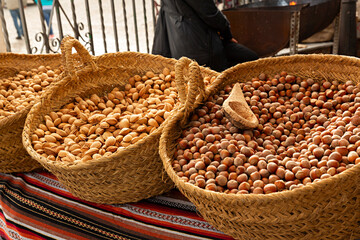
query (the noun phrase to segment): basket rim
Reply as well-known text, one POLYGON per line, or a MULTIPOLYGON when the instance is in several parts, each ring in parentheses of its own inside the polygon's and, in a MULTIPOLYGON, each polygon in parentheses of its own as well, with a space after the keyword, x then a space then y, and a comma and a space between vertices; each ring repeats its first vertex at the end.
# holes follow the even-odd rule
MULTIPOLYGON (((51 161, 37 153, 33 148, 30 139, 30 132, 28 132, 28 116, 25 122, 25 126, 22 135, 23 142, 26 149, 32 158, 41 163, 42 165, 47 166, 55 167, 61 170, 69 170, 74 171, 84 169, 88 169, 89 164, 93 168, 99 165, 102 165, 112 161, 118 156, 126 154, 128 152, 138 149, 141 145, 155 137, 160 136, 165 124, 164 124, 167 120, 167 119, 153 132, 147 136, 141 139, 135 143, 121 149, 108 156, 104 156, 100 158, 96 159, 92 159, 88 161, 84 162, 83 161, 75 163, 71 162, 51 161)), ((148 58, 151 60, 163 61, 167 64, 173 64, 175 68, 175 64, 178 60, 174 58, 169 58, 158 55, 128 51, 124 52, 106 53, 102 55, 93 57, 94 62, 98 65, 99 71, 105 71, 109 70, 114 69, 114 67, 105 65, 101 62, 103 58, 112 57, 117 57, 130 56, 134 58, 148 58)), ((218 76, 220 73, 213 70, 207 67, 200 66, 201 72, 213 76, 218 76)), ((83 69, 79 70, 80 74, 84 74, 94 71, 90 68, 83 69)), ((41 101, 37 101, 30 109, 29 113, 33 111, 37 108, 41 101)), ((115 69, 123 69, 127 67, 119 65, 115 69)), ((179 108, 174 108, 171 112, 175 113, 179 108)), ((63 81, 57 81, 60 85, 63 81)))
POLYGON ((308 61, 312 59, 315 60, 320 61, 318 60, 322 61, 326 60, 327 62, 343 60, 342 59, 351 61, 354 65, 359 65, 360 67, 360 58, 352 56, 342 55, 326 54, 318 53, 320 54, 313 53, 315 54, 298 54, 287 56, 286 56, 264 57, 253 61, 246 62, 239 64, 236 65, 223 71, 220 75, 225 75, 230 73, 228 72, 234 71, 234 69, 245 68, 249 67, 249 66, 266 63, 270 61, 274 62, 275 61, 292 61, 297 60, 308 61))
MULTIPOLYGON (((5 57, 3 58, 8 58, 10 56, 17 58, 25 57, 30 58, 39 58, 51 56, 52 57, 58 57, 62 54, 58 53, 40 54, 35 54, 21 53, 7 52, 4 52, 0 53, 0 58, 5 57)), ((1 62, 0 64, 1 66, 1 62)))
POLYGON ((4 118, 0 119, 0 129, 3 128, 5 128, 12 124, 14 122, 19 121, 22 117, 26 117, 26 116, 29 112, 32 107, 35 103, 31 104, 30 104, 25 108, 15 113, 4 118))
MULTIPOLYGON (((233 200, 242 201, 261 200, 265 202, 283 199, 292 198, 299 195, 306 195, 316 188, 321 188, 332 182, 352 176, 356 174, 360 174, 360 164, 355 165, 349 169, 347 169, 343 172, 317 182, 313 182, 300 188, 267 194, 229 194, 207 190, 196 186, 190 183, 182 181, 176 174, 171 165, 173 159, 168 155, 167 142, 168 134, 175 125, 180 122, 184 115, 184 111, 178 111, 175 116, 171 116, 161 135, 159 146, 160 155, 166 171, 169 176, 175 184, 178 189, 195 192, 197 193, 192 195, 197 199, 202 198, 213 197, 230 202, 233 200)), ((221 72, 215 81, 219 83, 227 79, 227 75, 234 75, 238 69, 246 70, 248 68, 254 68, 267 63, 276 61, 277 62, 290 62, 309 61, 309 59, 319 62, 326 60, 331 62, 335 61, 346 60, 352 65, 360 67, 360 58, 349 56, 326 54, 298 54, 289 56, 270 57, 262 58, 257 60, 236 65, 221 72)), ((211 86, 211 93, 216 90, 213 83, 211 86)))
MULTIPOLYGON (((254 68, 259 66, 263 67, 264 64, 271 62, 272 64, 280 62, 290 63, 295 64, 293 63, 307 62, 311 61, 320 63, 325 62, 329 63, 340 62, 341 60, 345 60, 351 65, 360 67, 360 58, 355 57, 351 56, 340 55, 324 54, 294 54, 296 55, 287 56, 267 57, 252 61, 239 64, 227 69, 220 73, 218 79, 226 78, 226 76, 234 72, 239 69, 254 68)), ((286 65, 283 67, 286 68, 286 65)))

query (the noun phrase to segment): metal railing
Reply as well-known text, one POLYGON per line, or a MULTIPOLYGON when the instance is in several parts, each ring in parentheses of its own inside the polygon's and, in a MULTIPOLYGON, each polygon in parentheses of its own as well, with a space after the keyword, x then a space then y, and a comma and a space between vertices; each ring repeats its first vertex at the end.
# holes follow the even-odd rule
MULTIPOLYGON (((93 55, 110 52, 127 51, 150 52, 151 44, 155 27, 156 15, 160 6, 160 0, 149 1, 141 0, 75 0, 54 0, 50 17, 49 26, 45 23, 45 17, 42 10, 43 6, 41 0, 34 2, 30 2, 27 7, 23 5, 22 0, 19 0, 21 21, 22 21, 25 43, 21 45, 26 48, 26 52, 30 54, 45 53, 55 53, 60 51, 60 42, 65 35, 70 35, 82 42, 93 55), (50 36, 50 28, 52 28, 56 37, 50 36)), ((0 4, 0 15, 7 51, 12 52, 14 48, 19 46, 18 42, 13 43, 9 33, 8 28, 12 27, 12 20, 9 13, 4 10, 3 4, 0 4)))
MULTIPOLYGON (((60 45, 62 38, 66 35, 72 36, 79 40, 93 55, 111 52, 125 51, 150 52, 151 50, 157 14, 160 8, 161 0, 53 0, 52 10, 50 16, 49 27, 45 21, 45 17, 42 9, 43 5, 41 0, 37 0, 36 4, 34 0, 28 0, 27 6, 24 6, 22 0, 18 0, 21 20, 24 34, 22 42, 13 40, 13 36, 16 32, 13 27, 13 23, 8 10, 4 8, 4 0, 0 0, 0 18, 6 45, 7 52, 18 52, 31 54, 46 53, 56 53, 60 51, 60 45), (50 27, 54 30, 55 37, 50 36, 50 27)), ((226 8, 248 2, 250 0, 215 0, 216 3, 223 3, 223 7, 226 8)))

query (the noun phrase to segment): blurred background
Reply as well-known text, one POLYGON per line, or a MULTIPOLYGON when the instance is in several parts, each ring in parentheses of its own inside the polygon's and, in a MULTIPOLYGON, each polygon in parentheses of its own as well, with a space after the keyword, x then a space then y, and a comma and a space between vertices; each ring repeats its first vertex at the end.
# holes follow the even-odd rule
MULTIPOLYGON (((146 53, 151 52, 155 24, 161 1, 129 0, 54 0, 50 18, 50 24, 54 33, 50 36, 49 27, 44 20, 41 1, 27 0, 25 5, 19 0, 21 18, 23 23, 24 35, 21 39, 16 39, 17 33, 9 10, 6 5, 6 0, 0 0, 0 22, 2 30, 0 34, 0 51, 35 54, 46 53, 56 53, 60 51, 59 47, 62 38, 67 35, 73 36, 83 43, 93 55, 100 55, 104 53, 122 51, 134 51, 146 53)), ((270 0, 260 1, 238 0, 215 0, 217 6, 229 19, 234 37, 241 43, 256 51, 261 57, 296 54, 297 53, 328 53, 359 56, 360 25, 357 17, 359 6, 356 0, 270 0)))

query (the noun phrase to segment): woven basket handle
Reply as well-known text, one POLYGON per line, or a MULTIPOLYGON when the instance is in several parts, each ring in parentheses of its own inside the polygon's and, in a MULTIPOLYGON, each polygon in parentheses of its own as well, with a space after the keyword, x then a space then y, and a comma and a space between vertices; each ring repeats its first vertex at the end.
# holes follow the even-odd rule
POLYGON ((196 101, 201 102, 205 96, 205 87, 203 79, 201 73, 200 68, 197 62, 193 61, 186 57, 181 57, 175 66, 176 84, 180 101, 184 106, 186 111, 191 111, 193 108, 196 101), (186 67, 188 67, 189 73, 189 84, 187 84, 187 80, 184 77, 184 71, 186 67))
POLYGON ((82 62, 82 65, 87 66, 91 66, 92 70, 97 70, 97 67, 90 54, 84 46, 76 39, 70 36, 67 36, 62 39, 61 46, 62 58, 64 69, 66 74, 70 75, 72 77, 76 77, 76 72, 74 58, 72 55, 72 48, 75 48, 82 62))

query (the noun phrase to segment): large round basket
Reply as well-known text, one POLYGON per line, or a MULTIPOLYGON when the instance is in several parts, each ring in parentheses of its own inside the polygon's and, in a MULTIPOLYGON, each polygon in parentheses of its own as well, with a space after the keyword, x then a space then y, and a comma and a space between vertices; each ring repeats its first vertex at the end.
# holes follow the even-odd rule
MULTIPOLYGON (((22 132, 26 117, 32 105, 29 105, 28 107, 14 114, 0 120, 0 172, 6 173, 17 172, 27 172, 42 167, 39 163, 30 157, 30 156, 24 148, 22 142, 22 132)), ((61 54, 42 54, 36 55, 9 53, 2 53, 0 56, 0 77, 5 78, 15 76, 21 71, 29 71, 32 69, 36 69, 40 66, 49 66, 52 68, 59 68, 61 65, 61 54)))
MULTIPOLYGON (((337 175, 293 190, 267 194, 228 194, 206 190, 185 182, 178 177, 172 167, 174 153, 182 128, 181 122, 190 115, 184 111, 180 111, 169 120, 163 131, 160 141, 160 155, 164 164, 166 171, 177 187, 196 207, 200 214, 210 223, 219 230, 237 239, 360 239, 360 164, 356 165, 337 175)), ((360 78, 360 60, 352 57, 313 54, 315 55, 298 55, 282 57, 266 58, 238 65, 224 71, 211 86, 210 95, 216 93, 225 86, 233 83, 249 81, 254 77, 262 73, 273 76, 284 70, 289 74, 306 78, 336 80, 340 82, 351 81, 358 83, 360 78)))
MULTIPOLYGON (((75 196, 91 202, 111 204, 120 204, 130 202, 134 202, 157 195, 161 194, 172 189, 174 185, 165 172, 158 151, 158 146, 163 124, 148 136, 129 146, 118 150, 112 155, 77 163, 69 162, 52 161, 42 156, 35 151, 31 143, 31 136, 42 121, 45 115, 58 110, 78 96, 85 97, 95 93, 101 96, 116 87, 123 90, 129 79, 136 74, 143 75, 148 71, 161 72, 165 67, 173 71, 177 60, 143 53, 128 52, 107 54, 97 57, 91 57, 87 51, 77 40, 70 38, 63 38, 62 50, 65 71, 61 80, 57 82, 52 91, 43 97, 41 103, 36 104, 31 110, 26 120, 23 135, 24 146, 31 156, 57 177, 62 184, 75 196), (82 61, 83 68, 76 70, 72 68, 72 48, 76 49, 82 61)), ((202 68, 204 75, 217 77, 218 73, 209 69, 202 68)))

